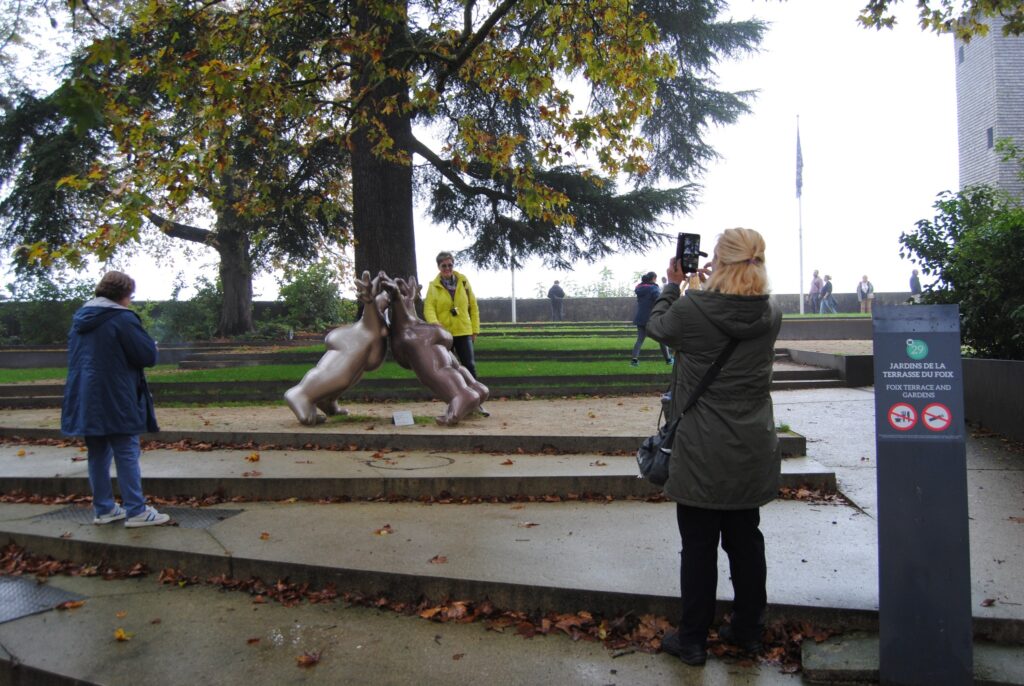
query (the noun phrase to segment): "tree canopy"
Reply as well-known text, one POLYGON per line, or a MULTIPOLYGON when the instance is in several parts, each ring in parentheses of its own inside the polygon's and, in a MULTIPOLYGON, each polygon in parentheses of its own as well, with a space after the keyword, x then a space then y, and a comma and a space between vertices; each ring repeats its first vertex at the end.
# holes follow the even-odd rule
MULTIPOLYGON (((543 0, 396 2, 388 0, 259 0, 244 4, 179 0, 165 3, 127 2, 107 25, 95 3, 75 5, 98 34, 83 49, 73 117, 97 115, 108 127, 111 144, 129 164, 108 165, 98 173, 118 192, 116 220, 69 249, 134 240, 142 217, 160 207, 167 216, 184 210, 210 179, 236 168, 240 150, 224 147, 229 135, 271 147, 278 141, 275 112, 305 126, 320 140, 333 141, 351 156, 352 228, 356 242, 356 267, 415 274, 412 203, 414 190, 428 198, 433 217, 474 238, 468 255, 478 263, 497 267, 537 254, 557 265, 651 245, 662 215, 685 211, 692 204, 695 179, 715 154, 702 139, 708 126, 730 123, 746 110, 747 93, 727 93, 715 89, 714 66, 718 61, 755 49, 766 27, 757 21, 721 21, 721 2, 666 3, 659 0, 576 0, 559 4, 543 0)), ((262 174, 216 205, 256 216, 274 209, 247 186, 268 178, 262 174)), ((82 188, 99 180, 79 175, 65 182, 82 188)))
POLYGON ((987 186, 973 186, 956 193, 944 192, 935 203, 936 214, 933 219, 918 221, 915 230, 900 235, 901 255, 921 265, 923 274, 933 277, 933 282, 926 287, 923 299, 928 304, 958 304, 960 308, 962 339, 975 356, 1024 360, 1024 284, 1019 277, 1021 256, 1024 252, 1024 205, 987 186))
POLYGON ((283 260, 309 261, 336 252, 349 241, 348 151, 333 119, 317 112, 322 103, 308 92, 283 104, 275 95, 282 89, 296 89, 296 73, 305 43, 302 20, 289 33, 260 36, 262 55, 275 66, 262 72, 260 80, 234 88, 229 79, 216 76, 237 60, 237 46, 219 39, 220 25, 228 15, 169 13, 146 30, 132 24, 95 40, 73 60, 59 89, 43 99, 28 93, 17 94, 0 124, 0 166, 12 180, 7 197, 0 204, 0 238, 23 268, 63 261, 77 266, 89 253, 105 260, 122 246, 140 241, 147 224, 171 237, 205 245, 218 251, 224 301, 218 330, 227 335, 251 330, 252 274, 258 269, 283 260), (181 66, 160 74, 144 68, 156 55, 176 48, 181 66), (181 77, 180 72, 193 72, 192 63, 212 74, 207 82, 181 77), (205 227, 190 220, 209 216, 205 227))
MULTIPOLYGON (((1005 35, 1019 35, 1024 32, 1024 3, 1019 0, 917 0, 919 23, 922 29, 954 34, 957 38, 967 41, 977 35, 987 35, 989 28, 988 20, 999 15, 1005 20, 1002 30, 1005 35)), ((859 20, 864 26, 876 28, 891 28, 896 20, 891 10, 903 0, 870 0, 862 10, 859 20)))

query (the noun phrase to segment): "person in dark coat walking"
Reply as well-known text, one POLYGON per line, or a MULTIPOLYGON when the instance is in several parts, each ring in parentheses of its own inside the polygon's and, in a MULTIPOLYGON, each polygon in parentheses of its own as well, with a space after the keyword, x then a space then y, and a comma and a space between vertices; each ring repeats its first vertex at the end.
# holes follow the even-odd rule
POLYGON ((139 433, 158 431, 153 401, 142 369, 156 365, 157 345, 143 328, 139 316, 129 308, 136 282, 126 274, 112 270, 104 275, 95 290, 96 297, 86 303, 75 313, 69 334, 68 373, 62 407, 61 431, 67 435, 84 437, 88 451, 89 480, 93 495, 94 525, 122 520, 128 528, 165 524, 171 517, 146 505, 141 482, 139 433), (110 475, 110 463, 114 461, 124 507, 115 503, 110 475))
POLYGON ((921 303, 922 287, 919 276, 919 273, 917 269, 913 269, 909 282, 911 295, 911 301, 914 303, 921 303))
POLYGON ((555 280, 552 285, 547 294, 551 307, 551 321, 556 322, 562 321, 563 313, 563 301, 565 297, 565 292, 560 285, 558 280, 555 280))
POLYGON ((819 314, 837 314, 837 305, 833 293, 833 286, 830 275, 825 275, 824 281, 820 295, 820 305, 819 314))
MULTIPOLYGON (((646 326, 653 307, 659 296, 661 290, 655 281, 656 273, 652 271, 642 276, 641 281, 635 288, 635 293, 637 300, 637 304, 633 322, 637 329, 637 337, 632 351, 631 366, 638 367, 640 351, 647 335, 646 326)), ((666 345, 660 345, 660 350, 667 364, 672 364, 673 359, 666 345)))
POLYGON ((678 632, 664 636, 662 648, 691 666, 705 664, 708 633, 715 616, 719 541, 728 555, 735 600, 731 624, 719 628, 720 638, 749 652, 758 652, 767 600, 764 538, 759 528, 759 508, 777 496, 780 479, 780 462, 770 389, 776 339, 783 319, 779 308, 769 299, 763 237, 751 229, 728 229, 719 237, 703 290, 690 289, 681 297, 679 284, 686 278, 674 257, 666 274, 670 282, 654 306, 647 329, 649 335, 679 352, 673 374, 670 419, 676 417, 706 372, 733 338, 739 342, 719 373, 679 422, 672 446, 669 478, 663 492, 677 503, 677 520, 682 542, 681 578, 682 612, 678 632))

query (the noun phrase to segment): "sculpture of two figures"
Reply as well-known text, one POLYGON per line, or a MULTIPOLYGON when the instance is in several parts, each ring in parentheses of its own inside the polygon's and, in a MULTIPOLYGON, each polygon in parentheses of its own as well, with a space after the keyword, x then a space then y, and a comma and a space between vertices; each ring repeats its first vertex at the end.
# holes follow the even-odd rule
POLYGON ((452 425, 479 408, 489 395, 489 390, 461 366, 452 352, 453 339, 450 333, 438 325, 425 322, 416 313, 414 302, 420 288, 414 276, 407 280, 390 278, 382 271, 372 281, 367 270, 355 283, 358 301, 363 305, 363 316, 353 324, 336 328, 329 332, 325 340, 327 350, 315 367, 309 370, 298 384, 284 394, 285 401, 302 424, 313 425, 324 421, 324 416, 347 413, 338 403, 339 395, 359 381, 364 372, 376 369, 383 363, 389 338, 394 359, 400 366, 412 370, 423 384, 448 405, 445 413, 435 419, 441 425, 452 425))

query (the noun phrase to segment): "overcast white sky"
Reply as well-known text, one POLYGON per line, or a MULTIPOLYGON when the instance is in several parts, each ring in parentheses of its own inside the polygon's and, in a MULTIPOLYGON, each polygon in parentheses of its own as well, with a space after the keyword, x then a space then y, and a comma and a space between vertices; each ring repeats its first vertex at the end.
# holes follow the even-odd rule
MULTIPOLYGON (((729 90, 759 90, 751 112, 734 125, 709 131, 709 139, 722 157, 704 176, 702 198, 692 215, 672 220, 666 230, 701 233, 702 245, 713 246, 716 235, 725 228, 743 226, 758 229, 767 239, 769 272, 774 293, 799 292, 799 208, 795 193, 796 128, 798 114, 804 164, 802 209, 804 293, 814 268, 832 276, 837 292, 851 292, 864 273, 880 291, 906 291, 912 264, 899 258, 898 236, 920 219, 933 217, 932 205, 938 192, 958 187, 954 48, 952 38, 923 32, 916 24, 913 6, 903 8, 897 28, 879 33, 861 28, 855 21, 863 2, 858 0, 737 0, 729 5, 735 18, 759 17, 772 22, 760 53, 719 68, 720 85, 729 90)), ((573 272, 552 272, 535 260, 515 275, 516 296, 533 298, 539 281, 546 288, 554 280, 594 283, 602 266, 612 269, 617 281, 631 281, 634 273, 654 270, 662 275, 674 250, 674 242, 640 255, 621 255, 593 266, 578 264, 573 272)), ((421 280, 437 272, 433 259, 439 248, 461 248, 466 240, 420 220, 417 229, 417 257, 421 280)), ((466 272, 480 297, 509 296, 512 281, 508 272, 484 272, 467 267, 466 272)))
MULTIPOLYGON (((743 226, 760 230, 768 242, 767 260, 774 293, 795 293, 800 290, 799 207, 795 194, 795 152, 798 115, 803 153, 803 288, 806 293, 813 268, 832 275, 837 292, 851 292, 863 273, 868 275, 879 291, 905 291, 912 264, 899 258, 898 236, 920 219, 933 217, 932 205, 938 192, 958 187, 954 53, 952 37, 923 32, 916 24, 913 5, 902 5, 898 27, 890 31, 863 30, 855 21, 864 0, 736 0, 730 4, 734 18, 760 17, 772 23, 760 53, 719 67, 720 86, 729 90, 759 90, 751 112, 733 126, 709 130, 708 139, 722 156, 702 178, 703 192, 693 214, 671 220, 664 230, 701 233, 704 246, 712 247, 716 235, 725 228, 743 226)), ((668 243, 643 255, 624 254, 594 265, 578 264, 572 272, 550 271, 535 259, 515 274, 516 297, 534 297, 540 283, 545 291, 553 279, 581 284, 596 282, 602 267, 611 269, 617 282, 632 283, 634 273, 654 270, 662 275, 675 246, 668 243)), ((141 257, 126 266, 139 283, 138 299, 167 299, 175 273, 217 275, 214 252, 160 267, 141 257)), ((467 244, 463 237, 432 225, 418 212, 416 249, 421 282, 437 274, 433 256, 441 249, 456 251, 467 244)), ((461 264, 479 297, 507 297, 513 288, 509 271, 483 271, 461 264)), ((255 282, 256 299, 273 299, 278 291, 274 276, 264 276, 255 282)))

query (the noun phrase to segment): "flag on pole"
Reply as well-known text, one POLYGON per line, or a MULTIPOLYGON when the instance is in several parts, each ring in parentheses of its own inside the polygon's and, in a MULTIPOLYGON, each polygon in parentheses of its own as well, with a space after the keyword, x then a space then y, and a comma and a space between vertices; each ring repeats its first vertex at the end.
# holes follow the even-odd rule
POLYGON ((802 175, 803 163, 801 145, 800 140, 799 127, 798 125, 797 132, 796 159, 796 196, 799 200, 802 194, 802 175))

